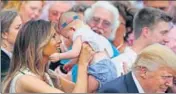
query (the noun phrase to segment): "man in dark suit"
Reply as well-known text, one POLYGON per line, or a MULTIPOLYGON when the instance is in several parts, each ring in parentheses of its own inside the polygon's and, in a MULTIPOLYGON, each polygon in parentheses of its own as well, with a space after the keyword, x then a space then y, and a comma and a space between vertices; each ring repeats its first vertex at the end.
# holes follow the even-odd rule
POLYGON ((134 81, 132 76, 132 72, 131 72, 126 75, 120 77, 108 83, 101 88, 99 92, 114 93, 125 93, 129 92, 134 93, 139 93, 139 92, 134 81))
POLYGON ((10 63, 10 57, 6 54, 8 53, 5 53, 2 49, 1 47, 1 80, 2 82, 5 77, 8 71, 10 63))
POLYGON ((105 84, 100 87, 99 92, 104 93, 165 93, 167 89, 167 88, 172 86, 173 80, 174 75, 176 75, 176 57, 175 53, 168 48, 162 45, 158 44, 154 44, 142 50, 143 51, 139 54, 137 59, 132 68, 132 71, 127 74, 116 79, 105 84))

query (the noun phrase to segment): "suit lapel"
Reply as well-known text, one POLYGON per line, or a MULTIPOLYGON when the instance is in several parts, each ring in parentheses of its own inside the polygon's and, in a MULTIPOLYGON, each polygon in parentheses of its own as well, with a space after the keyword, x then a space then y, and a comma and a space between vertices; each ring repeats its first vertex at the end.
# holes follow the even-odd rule
POLYGON ((125 74, 125 79, 124 79, 126 83, 127 91, 127 92, 132 93, 139 93, 139 92, 134 81, 132 77, 132 73, 131 72, 129 73, 126 75, 125 74))

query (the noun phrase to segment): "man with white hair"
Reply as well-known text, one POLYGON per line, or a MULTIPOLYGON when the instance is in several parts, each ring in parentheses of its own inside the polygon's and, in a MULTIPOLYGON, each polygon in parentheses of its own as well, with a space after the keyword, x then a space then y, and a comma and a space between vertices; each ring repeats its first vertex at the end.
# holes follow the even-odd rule
POLYGON ((111 2, 105 1, 97 1, 96 3, 91 6, 91 8, 88 8, 85 12, 85 21, 92 29, 93 30, 97 33, 101 35, 102 35, 108 39, 112 41, 113 39, 114 41, 116 31, 119 26, 120 23, 118 17, 119 19, 119 11, 111 4, 109 3, 111 2))
MULTIPOLYGON (((90 26, 93 31, 103 36, 109 40, 109 41, 113 41, 115 38, 116 29, 118 28, 120 23, 118 17, 119 19, 119 13, 116 7, 113 6, 110 2, 106 1, 98 1, 95 3, 89 8, 85 11, 84 18, 86 23, 90 26)), ((95 87, 102 87, 100 86, 99 86, 99 82, 94 80, 89 80, 89 83, 91 87, 88 87, 88 91, 90 92, 94 92, 97 90, 91 90, 95 87)), ((113 52, 113 57, 114 57, 118 55, 119 55, 119 51, 116 49, 114 45, 112 45, 113 50, 114 54, 113 52)), ((90 79, 94 79, 96 78, 92 78, 90 79)), ((74 71, 74 68, 73 69, 74 71)))

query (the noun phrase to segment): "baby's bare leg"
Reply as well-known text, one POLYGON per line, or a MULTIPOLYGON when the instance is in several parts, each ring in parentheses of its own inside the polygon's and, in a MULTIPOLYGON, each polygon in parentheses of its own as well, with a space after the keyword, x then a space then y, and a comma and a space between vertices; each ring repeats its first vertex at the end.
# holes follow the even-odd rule
POLYGON ((92 93, 96 92, 97 88, 98 90, 99 82, 95 79, 96 78, 90 75, 88 77, 88 93, 92 93))

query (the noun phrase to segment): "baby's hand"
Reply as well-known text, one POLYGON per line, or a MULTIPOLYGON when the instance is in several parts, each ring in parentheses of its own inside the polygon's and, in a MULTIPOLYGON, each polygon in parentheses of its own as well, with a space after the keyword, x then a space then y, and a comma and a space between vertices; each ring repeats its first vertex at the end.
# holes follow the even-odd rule
POLYGON ((49 60, 52 62, 56 62, 60 60, 59 55, 59 53, 55 53, 51 55, 50 54, 49 60))

